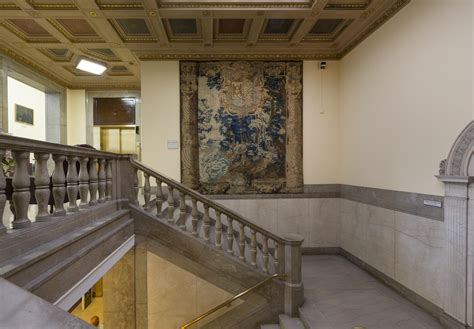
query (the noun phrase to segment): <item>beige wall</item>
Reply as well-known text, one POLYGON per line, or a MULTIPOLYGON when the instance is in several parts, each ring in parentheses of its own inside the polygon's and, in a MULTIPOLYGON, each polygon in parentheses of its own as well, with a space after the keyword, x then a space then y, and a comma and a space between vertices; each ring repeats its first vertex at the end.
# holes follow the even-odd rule
MULTIPOLYGON (((338 183, 338 168, 339 164, 338 147, 338 75, 339 64, 331 61, 325 71, 319 71, 317 61, 304 62, 303 78, 304 82, 303 96, 304 174, 305 184, 338 183), (324 113, 320 113, 322 107, 323 105, 324 113)), ((174 61, 166 62, 141 62, 142 123, 141 132, 143 161, 148 165, 176 179, 180 180, 180 150, 167 150, 166 145, 168 139, 180 139, 180 129, 179 70, 179 62, 174 61)))
POLYGON ((46 97, 45 93, 18 80, 8 77, 8 133, 16 136, 39 140, 46 141, 46 97), (33 125, 32 125, 15 121, 16 105, 20 105, 29 108, 33 110, 33 125))
MULTIPOLYGON (((178 328, 182 325, 232 297, 233 295, 223 290, 187 271, 160 257, 151 252, 147 252, 147 259, 148 287, 147 291, 148 297, 148 328, 159 329, 163 329, 178 328)), ((209 318, 210 319, 201 321, 202 325, 230 310, 230 308, 225 308, 209 318)), ((234 307, 240 303, 238 301, 230 307, 234 307)), ((199 324, 192 327, 195 328, 201 327, 199 324)))
POLYGON ((455 138, 472 118, 472 68, 471 36, 472 4, 467 0, 446 1, 442 0, 414 0, 341 61, 341 108, 341 171, 340 182, 347 184, 442 195, 443 187, 434 176, 438 171, 438 162, 446 157, 455 138))
POLYGON ((167 140, 179 140, 180 134, 180 127, 179 122, 180 118, 179 79, 179 61, 162 61, 158 62, 141 62, 141 94, 142 98, 141 123, 142 161, 146 164, 166 175, 180 181, 180 149, 167 149, 167 140))
POLYGON ((85 90, 75 90, 67 89, 67 142, 69 145, 82 144, 86 144, 86 99, 85 90))
POLYGON ((319 69, 319 61, 305 61, 303 64, 303 158, 304 184, 324 184, 339 183, 339 169, 340 165, 339 144, 339 62, 327 62, 327 67, 324 71, 319 69))

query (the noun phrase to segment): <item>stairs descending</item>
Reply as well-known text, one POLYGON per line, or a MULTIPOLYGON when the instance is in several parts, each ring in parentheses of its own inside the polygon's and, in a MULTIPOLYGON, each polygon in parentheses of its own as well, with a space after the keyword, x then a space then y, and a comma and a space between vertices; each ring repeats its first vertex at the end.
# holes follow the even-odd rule
POLYGON ((292 318, 287 315, 283 314, 279 315, 279 324, 268 324, 260 326, 260 329, 305 329, 307 328, 299 318, 292 318))

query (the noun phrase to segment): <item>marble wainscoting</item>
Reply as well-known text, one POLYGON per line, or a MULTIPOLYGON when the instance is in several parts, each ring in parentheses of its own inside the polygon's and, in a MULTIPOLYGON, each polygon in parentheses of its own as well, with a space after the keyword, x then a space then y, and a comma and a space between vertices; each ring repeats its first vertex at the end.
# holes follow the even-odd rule
POLYGON ((136 316, 135 311, 135 251, 131 250, 107 272, 103 278, 103 295, 104 315, 103 324, 105 329, 135 329, 135 320, 136 316))
MULTIPOLYGON (((158 256, 152 252, 147 252, 147 279, 148 285, 147 289, 148 301, 148 328, 159 329, 164 329, 177 328, 214 307, 225 301, 234 295, 200 278, 194 274, 158 256)), ((207 323, 229 311, 243 302, 238 300, 229 307, 223 309, 208 318, 193 326, 193 328, 201 328, 207 323)))
POLYGON ((296 233, 304 237, 303 248, 315 248, 340 247, 340 221, 339 217, 341 199, 337 198, 262 198, 260 199, 217 199, 218 202, 235 211, 269 231, 277 234, 296 233))
POLYGON ((340 253, 375 275, 414 302, 436 316, 440 316, 443 303, 443 273, 445 246, 446 242, 443 209, 431 209, 423 205, 423 199, 444 201, 441 197, 420 194, 346 186, 342 186, 342 190, 355 192, 328 197, 319 195, 283 196, 236 196, 214 197, 214 199, 275 234, 297 233, 305 237, 304 246, 306 253, 340 253))
POLYGON ((341 199, 341 247, 346 251, 437 306, 441 307, 443 290, 443 269, 445 238, 443 222, 393 210, 374 206, 345 199, 341 199))

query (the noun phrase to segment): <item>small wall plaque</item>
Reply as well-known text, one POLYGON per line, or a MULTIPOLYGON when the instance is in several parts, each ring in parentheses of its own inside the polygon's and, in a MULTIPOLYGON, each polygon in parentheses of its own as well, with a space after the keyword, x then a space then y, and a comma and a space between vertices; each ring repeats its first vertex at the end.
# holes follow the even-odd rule
POLYGON ((178 149, 178 140, 167 140, 167 148, 170 149, 178 149))
POLYGON ((433 207, 442 208, 442 202, 438 201, 430 200, 424 200, 424 205, 433 207))

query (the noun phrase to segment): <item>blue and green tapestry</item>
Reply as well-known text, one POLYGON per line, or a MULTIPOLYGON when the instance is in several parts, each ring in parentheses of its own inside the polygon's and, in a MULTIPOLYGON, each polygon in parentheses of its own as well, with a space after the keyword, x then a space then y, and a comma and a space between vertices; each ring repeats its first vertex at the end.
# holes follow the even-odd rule
MULTIPOLYGON (((273 193, 285 190, 287 171, 287 150, 288 97, 292 97, 286 87, 288 76, 288 63, 284 62, 213 62, 199 63, 197 73, 197 128, 199 157, 199 177, 201 190, 208 193, 273 193)), ((297 82, 301 84, 301 76, 297 82)))

